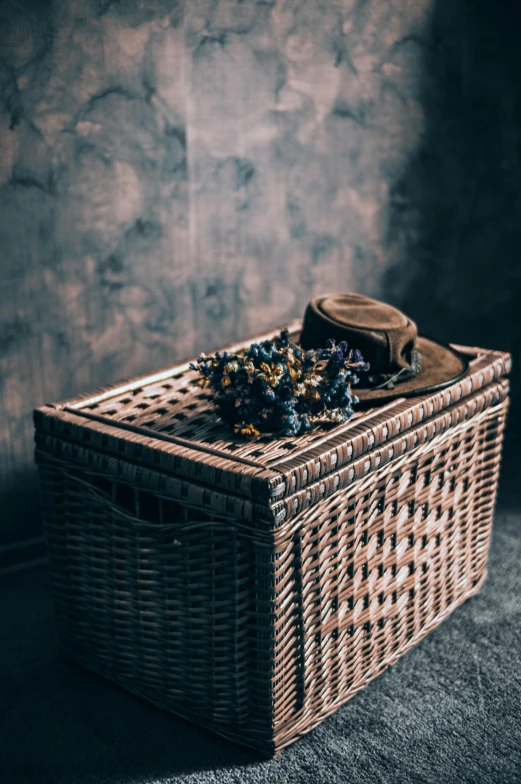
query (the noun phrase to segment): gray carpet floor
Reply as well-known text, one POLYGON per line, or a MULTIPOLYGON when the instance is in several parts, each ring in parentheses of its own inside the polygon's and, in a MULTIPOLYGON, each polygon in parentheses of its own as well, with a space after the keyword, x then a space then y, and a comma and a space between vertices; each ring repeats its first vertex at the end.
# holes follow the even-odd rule
POLYGON ((0 616, 3 633, 0 648, 0 781, 4 784, 135 784, 265 782, 435 783, 521 783, 521 504, 508 494, 498 505, 487 580, 478 596, 468 601, 415 648, 323 724, 270 762, 196 727, 160 711, 107 682, 65 661, 54 643, 52 604, 45 568, 6 576, 0 582, 0 616))

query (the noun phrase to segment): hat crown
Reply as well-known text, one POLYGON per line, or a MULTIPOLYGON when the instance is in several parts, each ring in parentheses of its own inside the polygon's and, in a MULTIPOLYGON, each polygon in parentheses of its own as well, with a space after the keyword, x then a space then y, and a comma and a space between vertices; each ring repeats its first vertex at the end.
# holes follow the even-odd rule
POLYGON ((300 341, 304 348, 319 348, 325 345, 327 339, 346 340, 351 349, 358 348, 371 366, 371 371, 378 373, 394 373, 411 367, 417 336, 416 324, 397 308, 362 295, 349 293, 324 295, 309 303, 305 313, 302 333, 300 341))
POLYGON ((318 300, 318 308, 325 316, 349 327, 364 329, 394 330, 406 327, 410 321, 401 311, 394 307, 362 295, 347 293, 324 296, 318 300))

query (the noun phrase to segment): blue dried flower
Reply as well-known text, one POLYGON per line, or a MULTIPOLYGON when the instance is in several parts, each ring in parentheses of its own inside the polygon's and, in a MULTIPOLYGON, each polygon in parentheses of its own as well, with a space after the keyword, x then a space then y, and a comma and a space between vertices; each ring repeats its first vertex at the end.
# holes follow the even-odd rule
POLYGON ((254 439, 262 432, 271 432, 283 435, 296 435, 308 432, 322 420, 338 423, 347 421, 353 413, 352 405, 359 401, 351 392, 351 385, 359 381, 354 371, 363 371, 368 367, 359 351, 349 351, 345 340, 338 344, 331 338, 324 349, 304 351, 291 342, 288 330, 284 330, 273 340, 265 340, 261 344, 253 343, 240 355, 216 352, 214 356, 201 355, 190 367, 201 373, 201 383, 214 389, 214 402, 222 419, 244 438, 254 439))

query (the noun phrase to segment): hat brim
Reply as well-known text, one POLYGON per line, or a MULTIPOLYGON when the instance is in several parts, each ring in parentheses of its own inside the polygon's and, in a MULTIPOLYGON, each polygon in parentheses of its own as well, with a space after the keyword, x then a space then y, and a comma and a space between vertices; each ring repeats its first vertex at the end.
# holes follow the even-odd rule
POLYGON ((417 336, 416 347, 421 357, 421 368, 419 374, 413 378, 400 383, 391 389, 382 388, 376 389, 363 386, 363 379, 353 388, 353 392, 359 399, 361 405, 367 405, 376 404, 400 397, 409 397, 439 390, 444 388, 457 381, 464 376, 468 369, 468 363, 467 359, 450 346, 424 336, 417 336))

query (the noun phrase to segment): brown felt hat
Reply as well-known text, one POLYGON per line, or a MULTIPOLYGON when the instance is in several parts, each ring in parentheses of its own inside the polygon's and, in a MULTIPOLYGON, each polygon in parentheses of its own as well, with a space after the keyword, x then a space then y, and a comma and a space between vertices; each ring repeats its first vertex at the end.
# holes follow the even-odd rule
POLYGON ((468 369, 468 361, 450 346, 423 336, 418 336, 416 324, 395 307, 358 294, 342 293, 321 296, 311 301, 307 306, 299 342, 304 349, 325 347, 328 339, 332 338, 337 342, 346 341, 350 349, 359 349, 364 359, 370 366, 369 371, 359 374, 360 382, 353 390, 361 402, 375 403, 384 402, 397 397, 408 397, 443 388, 461 378, 468 369))

